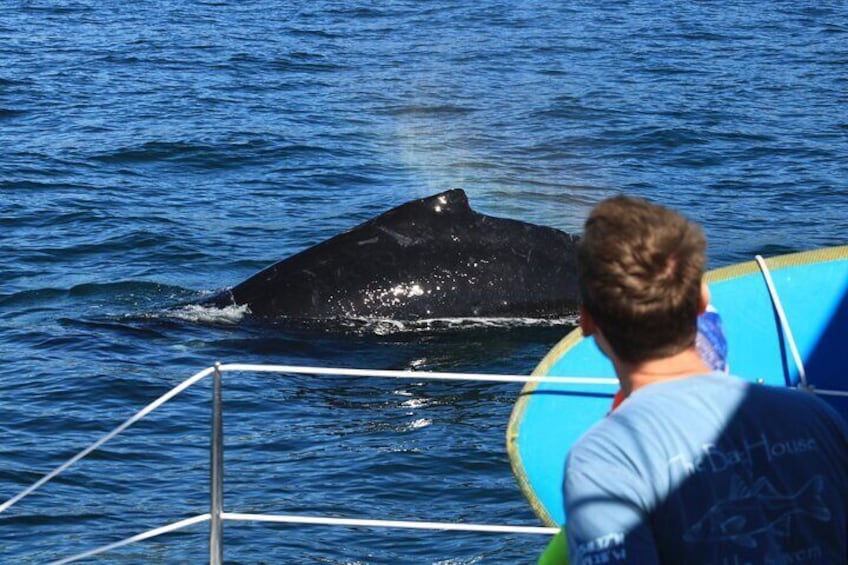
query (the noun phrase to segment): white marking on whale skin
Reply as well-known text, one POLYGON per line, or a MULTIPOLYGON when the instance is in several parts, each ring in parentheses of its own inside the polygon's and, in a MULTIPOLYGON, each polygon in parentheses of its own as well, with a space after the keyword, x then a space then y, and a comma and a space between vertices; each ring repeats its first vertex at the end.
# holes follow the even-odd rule
POLYGON ((379 242, 379 237, 375 236, 375 237, 365 240, 359 241, 357 243, 358 246, 368 245, 379 242))
POLYGON ((389 229, 384 226, 379 226, 378 229, 383 232, 395 239, 402 247, 408 247, 414 243, 414 238, 409 237, 389 229))

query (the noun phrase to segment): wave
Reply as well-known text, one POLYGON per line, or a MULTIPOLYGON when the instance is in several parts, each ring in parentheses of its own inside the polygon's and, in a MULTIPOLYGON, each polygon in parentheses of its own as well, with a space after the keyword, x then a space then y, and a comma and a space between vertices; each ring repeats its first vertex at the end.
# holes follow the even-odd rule
POLYGON ((195 297, 196 292, 179 287, 146 281, 119 281, 107 283, 82 283, 66 289, 58 288, 43 288, 19 291, 0 296, 0 307, 18 307, 36 305, 42 307, 48 303, 72 298, 77 299, 93 300, 109 299, 110 303, 119 304, 140 305, 160 303, 164 301, 172 302, 183 302, 195 297))
POLYGON ((93 156, 93 160, 111 164, 134 164, 167 160, 195 159, 201 156, 212 157, 216 150, 215 146, 185 142, 168 142, 150 141, 137 146, 121 148, 114 151, 93 156))
MULTIPOLYGON (((164 162, 185 164, 206 169, 235 168, 243 167, 246 162, 257 161, 272 163, 291 158, 304 158, 308 156, 325 155, 335 157, 346 154, 344 149, 338 150, 315 144, 284 143, 271 140, 248 137, 242 140, 226 140, 206 142, 186 140, 170 141, 148 141, 143 143, 116 147, 108 151, 96 153, 91 156, 92 161, 113 165, 141 165, 164 162)), ((205 98, 205 102, 214 103, 215 99, 205 98)))
POLYGON ((249 307, 245 305, 241 306, 234 305, 221 308, 210 307, 194 304, 187 304, 164 311, 153 313, 149 313, 144 317, 153 318, 164 318, 175 319, 193 323, 208 324, 236 324, 241 321, 250 314, 249 307))
POLYGON ((506 329, 547 328, 571 328, 577 326, 579 316, 575 314, 554 318, 478 317, 458 318, 435 318, 411 320, 403 320, 384 318, 340 318, 310 319, 281 317, 272 319, 252 317, 248 305, 239 306, 235 305, 220 308, 195 304, 187 304, 144 315, 150 318, 164 318, 202 324, 236 324, 248 320, 256 324, 296 329, 317 330, 333 333, 349 333, 360 335, 390 336, 403 334, 440 333, 506 329))
POLYGON ((449 117, 469 115, 479 110, 477 108, 447 104, 428 105, 418 104, 393 106, 381 110, 381 114, 397 117, 407 116, 414 117, 430 117, 445 116, 449 117))
POLYGON ((341 328, 350 330, 360 333, 371 333, 377 335, 386 335, 406 333, 433 332, 446 332, 472 330, 524 328, 532 327, 541 328, 556 328, 576 325, 578 320, 576 315, 557 318, 519 318, 509 317, 499 318, 495 317, 487 318, 437 318, 413 320, 404 320, 365 318, 361 318, 338 320, 330 320, 341 328))
POLYGON ((24 115, 28 113, 28 111, 24 110, 8 108, 0 107, 0 119, 12 118, 24 115))

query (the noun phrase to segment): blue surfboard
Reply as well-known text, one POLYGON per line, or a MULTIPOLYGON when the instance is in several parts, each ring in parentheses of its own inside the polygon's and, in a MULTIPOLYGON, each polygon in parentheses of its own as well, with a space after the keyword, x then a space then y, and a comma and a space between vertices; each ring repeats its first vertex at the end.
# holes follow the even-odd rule
MULTIPOLYGON (((770 293, 763 272, 755 260, 710 271, 705 278, 711 292, 711 303, 720 313, 728 347, 727 361, 731 373, 750 381, 776 386, 799 386, 802 379, 787 335, 793 337, 804 369, 806 382, 848 419, 848 396, 839 396, 848 383, 848 245, 775 257, 765 260, 777 298, 770 293), (780 321, 776 305, 782 306, 789 330, 780 321)), ((569 334, 551 350, 534 371, 534 375, 551 377, 539 383, 530 383, 523 388, 513 408, 507 431, 507 446, 513 471, 522 491, 536 513, 547 526, 565 525, 561 486, 566 456, 571 446, 586 430, 609 412, 613 396, 618 387, 613 368, 591 339, 584 339, 578 329, 569 334)))

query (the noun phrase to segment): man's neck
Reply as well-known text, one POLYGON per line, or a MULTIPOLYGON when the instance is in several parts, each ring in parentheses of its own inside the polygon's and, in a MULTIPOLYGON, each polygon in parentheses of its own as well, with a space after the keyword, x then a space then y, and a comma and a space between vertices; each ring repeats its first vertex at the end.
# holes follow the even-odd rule
POLYGON ((711 372, 710 368, 703 362, 694 345, 678 353, 668 357, 636 363, 628 363, 618 360, 614 361, 615 369, 625 396, 629 396, 633 392, 645 386, 659 382, 687 377, 692 375, 705 374, 711 372))

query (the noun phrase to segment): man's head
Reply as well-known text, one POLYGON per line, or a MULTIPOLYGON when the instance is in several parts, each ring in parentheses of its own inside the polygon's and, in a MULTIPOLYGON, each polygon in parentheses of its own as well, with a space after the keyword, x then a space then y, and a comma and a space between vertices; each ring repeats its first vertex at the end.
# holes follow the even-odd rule
POLYGON ((578 250, 579 281, 584 319, 590 319, 592 330, 599 329, 610 348, 623 362, 634 363, 663 358, 677 353, 694 344, 698 316, 706 304, 702 294, 702 278, 704 273, 706 241, 700 227, 676 212, 641 199, 619 196, 601 202, 590 214, 578 250))

